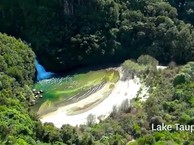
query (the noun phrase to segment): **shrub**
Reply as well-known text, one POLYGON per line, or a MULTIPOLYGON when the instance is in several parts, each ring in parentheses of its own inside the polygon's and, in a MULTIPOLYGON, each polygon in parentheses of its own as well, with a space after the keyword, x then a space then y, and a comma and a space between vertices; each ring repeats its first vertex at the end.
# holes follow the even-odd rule
POLYGON ((137 60, 138 63, 142 65, 146 65, 157 66, 158 65, 158 61, 154 58, 148 55, 141 55, 137 60))
POLYGON ((89 114, 87 118, 87 125, 90 126, 95 123, 96 123, 96 119, 95 115, 91 114, 89 114))
POLYGON ((189 76, 187 74, 181 73, 179 74, 177 74, 174 79, 173 82, 174 87, 175 86, 186 83, 187 82, 189 82, 189 76))
POLYGON ((168 66, 171 70, 172 69, 176 67, 176 62, 172 61, 168 64, 168 66))

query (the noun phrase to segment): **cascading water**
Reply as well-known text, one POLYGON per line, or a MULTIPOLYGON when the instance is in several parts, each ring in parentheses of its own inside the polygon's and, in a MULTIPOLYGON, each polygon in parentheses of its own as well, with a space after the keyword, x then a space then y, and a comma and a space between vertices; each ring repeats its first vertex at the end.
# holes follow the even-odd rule
POLYGON ((44 67, 40 64, 39 63, 36 59, 35 61, 35 65, 37 72, 37 79, 38 81, 51 78, 51 77, 55 74, 51 72, 47 72, 44 67))

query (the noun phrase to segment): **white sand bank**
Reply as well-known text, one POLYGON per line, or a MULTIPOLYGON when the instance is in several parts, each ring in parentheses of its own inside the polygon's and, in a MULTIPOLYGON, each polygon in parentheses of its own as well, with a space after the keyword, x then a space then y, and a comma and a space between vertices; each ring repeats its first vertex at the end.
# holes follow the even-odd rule
MULTIPOLYGON (((130 80, 122 81, 120 80, 116 83, 114 88, 108 97, 99 104, 89 110, 88 110, 83 113, 82 113, 75 115, 67 115, 67 111, 68 112, 73 108, 80 108, 96 100, 100 97, 100 91, 102 92, 103 89, 105 89, 106 85, 101 90, 82 100, 78 102, 62 107, 58 108, 59 109, 55 111, 47 114, 43 116, 42 115, 40 121, 44 123, 47 122, 52 122, 55 126, 60 128, 63 124, 69 124, 73 126, 74 126, 87 123, 87 118, 89 114, 95 115, 96 119, 96 122, 100 121, 97 119, 99 116, 103 116, 105 118, 110 115, 110 114, 112 110, 113 106, 120 106, 124 100, 128 99, 129 100, 135 97, 136 97, 137 93, 142 86, 141 82, 140 84, 140 79, 136 77, 136 78, 130 80)), ((146 93, 148 92, 144 92, 142 93, 146 93)))

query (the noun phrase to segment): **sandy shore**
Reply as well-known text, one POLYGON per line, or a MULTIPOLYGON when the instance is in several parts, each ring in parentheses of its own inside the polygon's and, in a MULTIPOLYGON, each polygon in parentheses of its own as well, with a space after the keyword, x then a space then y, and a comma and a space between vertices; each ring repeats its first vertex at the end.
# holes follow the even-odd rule
POLYGON ((107 84, 99 91, 80 101, 63 107, 58 108, 56 111, 49 113, 45 115, 40 117, 41 122, 45 123, 46 122, 52 122, 55 126, 59 128, 64 124, 69 124, 73 126, 74 126, 87 123, 87 118, 89 114, 95 115, 96 119, 96 122, 100 121, 97 119, 99 116, 103 116, 105 118, 110 115, 110 114, 112 110, 113 106, 120 106, 124 100, 128 99, 129 100, 135 97, 136 97, 137 93, 142 86, 140 82, 139 78, 136 77, 136 78, 124 81, 119 80, 115 85, 114 89, 112 91, 109 96, 100 103, 92 108, 91 109, 79 114, 75 115, 66 115, 74 108, 81 108, 88 104, 100 99, 103 95, 102 95, 108 88, 107 84))

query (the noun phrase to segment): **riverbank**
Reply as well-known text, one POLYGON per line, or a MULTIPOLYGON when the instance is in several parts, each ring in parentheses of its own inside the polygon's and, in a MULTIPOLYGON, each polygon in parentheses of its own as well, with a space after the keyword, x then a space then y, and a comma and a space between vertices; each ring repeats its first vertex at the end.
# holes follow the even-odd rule
MULTIPOLYGON (((114 88, 105 100, 102 99, 103 95, 102 95, 105 90, 108 90, 107 87, 108 84, 106 85, 99 91, 84 99, 72 104, 66 106, 60 107, 55 111, 42 116, 41 117, 40 119, 42 123, 48 122, 52 122, 55 126, 59 128, 64 124, 69 124, 73 126, 79 125, 88 123, 87 122, 87 118, 91 113, 95 118, 95 122, 99 123, 99 118, 104 119, 109 116, 112 111, 113 107, 115 106, 119 107, 122 103, 124 101, 127 99, 130 100, 136 97, 136 96, 138 92, 143 86, 139 78, 135 77, 134 79, 128 79, 124 81, 121 80, 122 76, 122 72, 119 68, 120 77, 119 81, 115 84, 114 88), (74 114, 73 112, 76 108, 81 110, 85 107, 87 108, 89 105, 91 109, 87 109, 82 112, 74 114), (96 101, 98 101, 101 99, 104 101, 102 101, 97 105, 94 105, 96 101), (91 107, 93 105, 95 106, 91 107)), ((145 90, 140 93, 145 94, 147 93, 146 89, 142 89, 145 90)))

